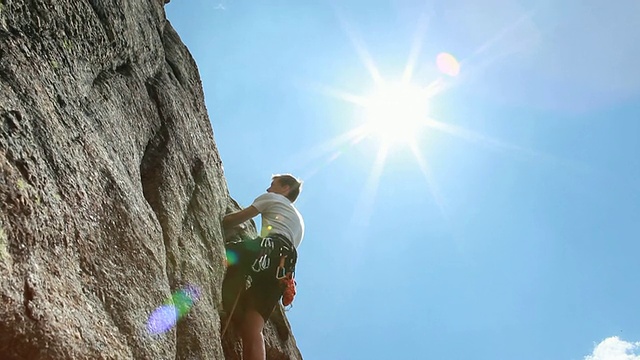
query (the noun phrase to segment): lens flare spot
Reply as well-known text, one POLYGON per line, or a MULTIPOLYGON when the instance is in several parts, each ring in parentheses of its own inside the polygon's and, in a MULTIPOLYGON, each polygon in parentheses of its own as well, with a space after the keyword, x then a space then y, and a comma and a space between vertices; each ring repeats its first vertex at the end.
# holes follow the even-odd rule
POLYGON ((443 73, 450 76, 454 77, 458 75, 460 71, 460 64, 454 56, 448 53, 441 53, 437 55, 436 62, 438 69, 443 73))
POLYGON ((152 312, 150 316, 148 321, 147 328, 150 334, 154 335, 166 332, 173 327, 176 323, 178 319, 178 310, 172 305, 162 305, 152 312))
POLYGON ((268 226, 267 227, 268 230, 272 230, 272 226, 270 225, 268 226))
POLYGON ((155 335, 163 333, 174 327, 179 319, 185 316, 200 298, 200 290, 196 287, 192 285, 188 285, 183 288, 173 293, 171 297, 165 301, 165 304, 161 305, 150 314, 147 324, 147 328, 150 334, 155 335))
POLYGON ((228 249, 227 248, 226 253, 227 266, 232 266, 238 263, 239 258, 237 253, 235 251, 228 249))
POLYGON ((194 303, 194 299, 192 299, 189 293, 183 290, 179 290, 181 291, 176 292, 172 297, 173 306, 177 309, 179 317, 183 317, 190 310, 194 303))
POLYGON ((184 293, 194 302, 198 301, 200 299, 201 293, 200 289, 197 287, 193 285, 187 285, 183 290, 184 293))

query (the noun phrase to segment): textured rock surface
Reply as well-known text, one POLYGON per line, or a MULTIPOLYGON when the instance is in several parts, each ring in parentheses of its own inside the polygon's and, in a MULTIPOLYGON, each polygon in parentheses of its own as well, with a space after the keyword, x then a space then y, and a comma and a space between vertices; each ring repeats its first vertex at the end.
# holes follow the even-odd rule
MULTIPOLYGON (((224 272, 223 237, 219 221, 224 212, 238 207, 230 199, 204 104, 202 88, 195 63, 164 15, 163 0, 0 0, 0 213, 0 359, 212 359, 238 359, 239 342, 232 327, 224 341, 220 338, 220 286, 224 272), (149 314, 177 290, 190 283, 201 290, 200 300, 175 328, 163 335, 149 335, 145 327, 149 314)), ((283 313, 278 310, 266 330, 269 359, 301 359, 283 313)))

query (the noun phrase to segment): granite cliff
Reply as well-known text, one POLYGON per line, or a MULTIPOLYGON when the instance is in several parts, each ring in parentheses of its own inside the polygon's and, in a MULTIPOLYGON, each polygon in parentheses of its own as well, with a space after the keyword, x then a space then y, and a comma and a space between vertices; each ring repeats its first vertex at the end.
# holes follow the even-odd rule
MULTIPOLYGON (((221 340, 221 284, 224 271, 224 235, 220 224, 223 213, 239 208, 230 197, 206 108, 197 66, 164 14, 165 0, 0 0, 0 227, 0 359, 239 359, 239 340, 233 327, 221 340), (169 331, 151 335, 146 325, 151 313, 185 285, 198 289, 196 305, 169 331)), ((265 331, 269 359, 302 359, 281 308, 277 310, 265 331)))

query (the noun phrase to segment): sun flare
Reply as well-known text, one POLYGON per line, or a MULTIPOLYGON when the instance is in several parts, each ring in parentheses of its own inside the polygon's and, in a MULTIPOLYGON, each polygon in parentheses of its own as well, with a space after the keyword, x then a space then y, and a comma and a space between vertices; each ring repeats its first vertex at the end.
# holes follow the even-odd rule
MULTIPOLYGON (((497 140, 450 122, 442 122, 433 117, 431 104, 437 104, 436 96, 465 81, 464 74, 470 74, 472 69, 468 59, 457 59, 452 53, 440 52, 426 63, 419 60, 421 49, 428 26, 428 19, 421 18, 402 76, 393 81, 380 71, 365 45, 348 21, 337 15, 348 37, 375 87, 369 92, 363 93, 317 84, 319 93, 345 102, 354 106, 349 108, 353 117, 344 122, 355 126, 343 133, 314 148, 309 155, 301 155, 302 162, 314 164, 307 179, 343 155, 361 146, 370 150, 372 142, 362 140, 378 140, 378 147, 374 161, 352 219, 353 239, 360 229, 369 227, 381 178, 387 164, 392 161, 406 161, 404 156, 393 157, 407 151, 392 151, 401 148, 410 150, 432 196, 444 219, 449 221, 446 201, 434 178, 430 162, 434 155, 428 152, 438 144, 428 140, 439 138, 439 134, 453 137, 507 153, 541 158, 540 154, 497 140)), ((485 44, 472 55, 482 54, 512 29, 508 28, 485 44)), ((494 60, 478 62, 486 66, 494 60)), ((362 79, 355 78, 357 84, 363 83, 362 79)), ((491 57, 500 58, 497 53, 491 57)), ((349 81, 349 87, 355 82, 349 81)))
POLYGON ((386 144, 397 143, 410 143, 423 126, 428 116, 428 94, 424 89, 408 83, 399 83, 395 84, 381 84, 373 93, 366 97, 362 104, 365 110, 365 123, 364 127, 367 134, 374 136, 386 144))

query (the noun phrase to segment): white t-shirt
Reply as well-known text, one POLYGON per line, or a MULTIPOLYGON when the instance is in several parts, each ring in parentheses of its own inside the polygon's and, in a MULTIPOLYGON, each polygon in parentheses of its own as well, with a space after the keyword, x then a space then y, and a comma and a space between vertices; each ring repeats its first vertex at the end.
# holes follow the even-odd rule
POLYGON ((263 237, 273 234, 279 234, 284 236, 291 240, 297 249, 302 240, 304 233, 304 224, 302 216, 294 206, 292 202, 283 195, 275 193, 268 192, 257 197, 252 204, 261 214, 262 218, 262 228, 260 234, 263 237))

